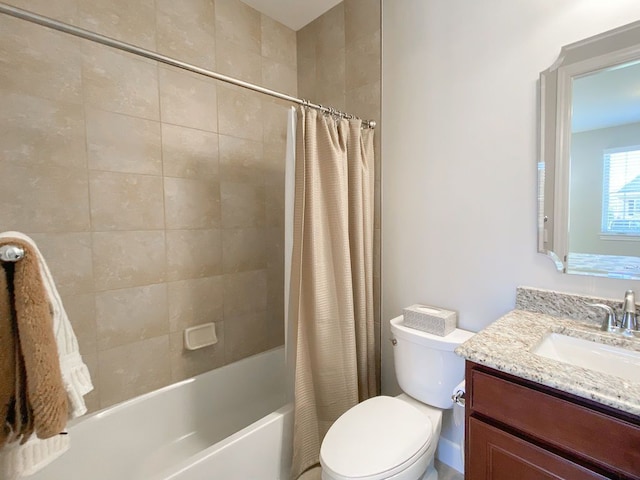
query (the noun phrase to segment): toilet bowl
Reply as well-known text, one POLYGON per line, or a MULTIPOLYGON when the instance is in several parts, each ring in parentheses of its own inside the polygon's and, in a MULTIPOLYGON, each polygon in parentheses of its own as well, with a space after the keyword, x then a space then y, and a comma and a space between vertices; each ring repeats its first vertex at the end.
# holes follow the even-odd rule
POLYGON ((437 473, 432 465, 441 430, 443 409, 452 408, 451 391, 464 377, 464 360, 452 353, 456 347, 471 337, 473 333, 458 329, 443 338, 403 326, 403 317, 397 317, 391 321, 396 371, 400 386, 405 393, 395 397, 382 396, 369 399, 348 410, 330 428, 323 441, 320 454, 323 480, 437 480, 437 473))

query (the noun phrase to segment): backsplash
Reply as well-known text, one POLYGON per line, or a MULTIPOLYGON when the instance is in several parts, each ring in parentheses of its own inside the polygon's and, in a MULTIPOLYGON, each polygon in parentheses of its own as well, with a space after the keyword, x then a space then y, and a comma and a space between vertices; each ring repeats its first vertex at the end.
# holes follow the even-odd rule
POLYGON ((604 298, 582 295, 565 293, 528 287, 518 287, 516 297, 516 310, 523 310, 535 313, 541 313, 559 317, 563 317, 582 321, 601 322, 604 314, 602 310, 596 307, 589 306, 589 304, 598 303, 604 304, 611 307, 615 310, 617 315, 621 314, 624 291, 620 291, 620 300, 615 300, 604 298))

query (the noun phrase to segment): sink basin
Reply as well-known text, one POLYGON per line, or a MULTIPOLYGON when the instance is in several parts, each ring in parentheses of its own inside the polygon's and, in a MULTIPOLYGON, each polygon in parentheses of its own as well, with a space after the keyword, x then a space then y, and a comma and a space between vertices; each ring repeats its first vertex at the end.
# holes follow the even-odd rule
POLYGON ((535 347, 531 350, 534 354, 554 360, 580 367, 619 377, 632 382, 640 383, 640 351, 636 351, 557 333, 550 333, 535 347))

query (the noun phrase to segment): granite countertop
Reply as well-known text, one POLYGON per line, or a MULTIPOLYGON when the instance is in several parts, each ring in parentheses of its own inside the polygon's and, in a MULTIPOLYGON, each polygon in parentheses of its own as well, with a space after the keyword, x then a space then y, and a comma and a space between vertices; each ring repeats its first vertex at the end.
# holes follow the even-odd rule
POLYGON ((538 312, 516 309, 502 317, 456 349, 456 353, 470 361, 569 393, 636 415, 640 416, 640 383, 632 382, 619 377, 575 366, 536 355, 530 352, 549 333, 563 333, 573 337, 583 338, 626 348, 640 352, 640 339, 629 339, 620 335, 600 331, 598 324, 591 321, 582 321, 538 312))

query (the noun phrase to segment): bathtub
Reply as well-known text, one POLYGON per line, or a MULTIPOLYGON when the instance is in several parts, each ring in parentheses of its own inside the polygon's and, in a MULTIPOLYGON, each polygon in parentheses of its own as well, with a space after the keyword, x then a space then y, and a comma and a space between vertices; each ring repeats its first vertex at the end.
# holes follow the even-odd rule
POLYGON ((284 348, 278 348, 237 362, 124 402, 81 419, 69 426, 71 448, 64 455, 28 479, 33 480, 91 479, 98 480, 275 480, 287 478, 291 455, 292 407, 285 404, 284 348))

